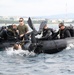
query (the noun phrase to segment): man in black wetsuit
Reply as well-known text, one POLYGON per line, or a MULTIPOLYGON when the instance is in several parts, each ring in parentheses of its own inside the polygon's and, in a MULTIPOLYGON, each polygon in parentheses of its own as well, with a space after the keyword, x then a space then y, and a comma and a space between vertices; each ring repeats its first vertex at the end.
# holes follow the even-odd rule
POLYGON ((60 39, 65 39, 63 38, 71 37, 71 35, 69 30, 66 26, 65 27, 63 23, 60 23, 59 26, 59 30, 54 36, 54 37, 58 35, 59 34, 60 35, 60 39))
POLYGON ((16 39, 18 36, 18 34, 16 30, 17 30, 17 26, 14 24, 15 25, 10 25, 6 27, 2 27, 1 32, 0 30, 0 35, 1 39, 6 40, 12 39, 16 39))
POLYGON ((39 39, 44 40, 52 40, 52 38, 54 34, 54 32, 52 28, 48 28, 46 23, 44 23, 42 31, 42 37, 39 39))

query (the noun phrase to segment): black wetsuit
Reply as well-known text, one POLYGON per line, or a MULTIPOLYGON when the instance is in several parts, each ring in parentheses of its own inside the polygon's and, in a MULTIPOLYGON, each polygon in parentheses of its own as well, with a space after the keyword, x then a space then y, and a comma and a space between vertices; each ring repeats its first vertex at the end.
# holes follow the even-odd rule
POLYGON ((2 27, 1 32, 0 30, 0 35, 1 39, 6 40, 11 40, 14 39, 12 40, 18 39, 18 32, 17 34, 16 29, 14 29, 13 30, 12 25, 10 25, 6 27, 2 27))
POLYGON ((51 40, 53 35, 54 35, 54 33, 53 29, 49 28, 47 29, 43 29, 43 32, 41 40, 42 39, 47 40, 51 40))
POLYGON ((62 30, 60 30, 53 36, 55 37, 59 34, 60 35, 60 39, 65 39, 63 38, 71 37, 70 31, 66 28, 62 30))

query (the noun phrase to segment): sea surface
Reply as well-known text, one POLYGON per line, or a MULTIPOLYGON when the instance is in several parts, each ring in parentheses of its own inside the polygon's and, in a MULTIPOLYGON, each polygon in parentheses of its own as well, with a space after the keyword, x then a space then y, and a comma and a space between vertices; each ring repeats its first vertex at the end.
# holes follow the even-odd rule
MULTIPOLYGON (((71 46, 67 46, 69 47, 60 52, 55 54, 44 54, 46 53, 38 54, 38 55, 32 52, 31 53, 27 51, 23 51, 21 50, 17 51, 13 51, 13 50, 12 48, 8 48, 4 50, 6 51, 0 51, 0 75, 74 75, 74 45, 73 48, 71 46)), ((58 27, 58 25, 54 24, 49 24, 48 26, 52 28, 57 29, 58 27)), ((38 30, 39 25, 36 24, 35 26, 38 30)))

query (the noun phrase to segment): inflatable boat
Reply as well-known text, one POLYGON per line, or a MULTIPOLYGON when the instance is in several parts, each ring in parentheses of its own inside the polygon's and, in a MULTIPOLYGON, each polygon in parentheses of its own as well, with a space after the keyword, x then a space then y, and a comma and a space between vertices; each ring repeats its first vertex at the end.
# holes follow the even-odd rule
MULTIPOLYGON (((33 48, 35 53, 46 53, 51 54, 59 52, 65 49, 65 47, 66 49, 69 44, 73 44, 74 46, 74 38, 73 37, 71 38, 62 39, 52 40, 39 40, 38 44, 39 43, 35 48, 33 48)), ((12 47, 15 43, 19 43, 20 41, 17 42, 16 40, 14 41, 8 40, 10 41, 6 41, 0 42, 0 50, 5 50, 5 48, 12 47)), ((23 45, 23 50, 26 50, 33 51, 29 49, 31 45, 31 42, 30 41, 26 43, 23 45)))
MULTIPOLYGON (((73 43, 74 43, 74 38, 65 38, 67 39, 63 39, 49 40, 44 40, 38 39, 37 43, 35 47, 33 47, 33 50, 30 49, 32 44, 31 43, 30 41, 29 41, 23 45, 23 49, 25 50, 34 51, 36 53, 46 53, 51 54, 59 52, 63 50, 67 47, 68 44, 73 43)), ((16 38, 12 39, 11 38, 7 40, 2 40, 4 39, 0 38, 0 50, 5 50, 5 48, 12 47, 15 43, 19 42, 17 43, 20 43, 20 39, 18 42, 16 38)), ((28 23, 32 30, 36 31, 36 30, 33 25, 30 18, 29 17, 28 23)), ((44 25, 39 25, 41 26, 39 30, 41 30, 43 26, 44 25)))
MULTIPOLYGON (((67 47, 67 41, 69 39, 65 40, 65 39, 58 39, 58 40, 39 40, 39 42, 38 42, 39 44, 35 48, 34 50, 35 53, 48 53, 48 54, 55 53, 62 51, 64 49, 67 47)), ((3 49, 4 50, 5 48, 12 47, 14 44, 17 43, 17 41, 11 41, 9 40, 9 41, 2 41, 2 42, 0 42, 0 48, 1 50, 3 49)), ((31 51, 29 48, 30 48, 31 42, 29 42, 24 44, 23 48, 24 50, 28 50, 31 51)), ((18 41, 18 42, 20 42, 18 41)), ((71 42, 70 42, 71 43, 71 42)))

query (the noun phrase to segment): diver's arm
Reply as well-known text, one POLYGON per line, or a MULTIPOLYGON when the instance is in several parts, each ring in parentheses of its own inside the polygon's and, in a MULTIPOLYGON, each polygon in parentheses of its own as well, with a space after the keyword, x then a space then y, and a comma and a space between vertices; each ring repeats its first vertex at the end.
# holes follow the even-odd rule
POLYGON ((56 36, 57 38, 57 36, 59 33, 59 31, 55 33, 52 37, 53 40, 56 36))
POLYGON ((50 30, 52 33, 53 36, 54 32, 54 31, 51 27, 50 30))

